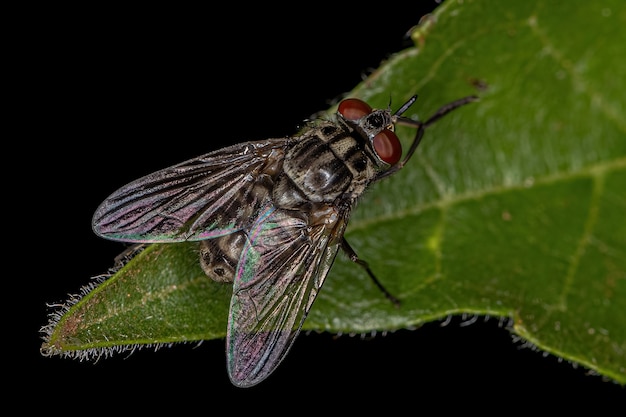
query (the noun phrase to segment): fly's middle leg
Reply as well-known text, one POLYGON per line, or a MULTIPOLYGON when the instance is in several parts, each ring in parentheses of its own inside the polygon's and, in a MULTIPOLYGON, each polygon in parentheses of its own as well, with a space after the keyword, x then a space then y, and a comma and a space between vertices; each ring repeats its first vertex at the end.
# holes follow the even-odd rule
POLYGON ((382 285, 373 272, 366 261, 360 259, 356 253, 344 237, 341 241, 341 246, 343 250, 349 257, 351 261, 363 267, 369 276, 375 284, 384 295, 388 299, 397 307, 401 306, 400 305, 400 300, 394 296, 382 285))

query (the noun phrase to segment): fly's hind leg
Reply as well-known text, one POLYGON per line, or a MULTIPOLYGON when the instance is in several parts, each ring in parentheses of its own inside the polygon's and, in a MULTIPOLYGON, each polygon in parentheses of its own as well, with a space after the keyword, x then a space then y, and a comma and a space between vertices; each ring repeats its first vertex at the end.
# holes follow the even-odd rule
POLYGON ((373 272, 366 261, 360 259, 356 253, 351 246, 350 246, 345 238, 342 238, 341 242, 341 246, 343 250, 349 257, 351 261, 363 267, 369 276, 375 284, 384 295, 388 299, 397 307, 401 306, 400 305, 400 300, 395 297, 382 285, 373 272))

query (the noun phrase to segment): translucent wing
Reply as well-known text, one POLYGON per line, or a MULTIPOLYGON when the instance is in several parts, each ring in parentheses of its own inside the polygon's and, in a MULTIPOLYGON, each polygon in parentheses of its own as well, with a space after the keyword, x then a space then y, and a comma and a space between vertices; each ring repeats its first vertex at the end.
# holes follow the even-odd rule
POLYGON ((271 139, 266 141, 248 142, 221 149, 153 173, 128 184, 110 195, 95 212, 92 224, 96 234, 109 239, 131 242, 176 242, 190 240, 200 240, 224 235, 240 229, 254 217, 259 206, 269 199, 272 184, 271 177, 282 163, 286 139, 271 139))
POLYGON ((227 362, 229 375, 233 384, 242 387, 252 386, 262 381, 278 366, 292 345, 320 289, 335 258, 345 223, 340 220, 342 216, 335 216, 333 221, 322 222, 318 225, 310 225, 303 212, 277 209, 268 204, 260 213, 249 233, 235 276, 227 335, 227 362))

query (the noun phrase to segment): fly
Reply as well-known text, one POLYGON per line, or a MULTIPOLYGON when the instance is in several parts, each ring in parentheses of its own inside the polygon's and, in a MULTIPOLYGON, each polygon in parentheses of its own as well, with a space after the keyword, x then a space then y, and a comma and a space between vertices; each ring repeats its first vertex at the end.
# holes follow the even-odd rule
POLYGON ((335 118, 312 124, 297 136, 242 143, 214 151, 140 178, 115 191, 96 210, 92 223, 94 232, 103 238, 126 242, 157 243, 199 241, 201 269, 213 280, 233 284, 226 340, 227 367, 230 379, 235 386, 248 387, 263 381, 275 370, 292 346, 320 290, 340 248, 356 263, 363 267, 376 285, 394 304, 400 303, 380 283, 365 261, 361 260, 345 239, 344 234, 351 212, 358 199, 372 183, 396 173, 406 165, 418 146, 427 127, 451 111, 477 99, 471 96, 449 103, 424 122, 401 116, 418 98, 413 96, 393 114, 390 109, 374 109, 359 99, 345 99, 339 105, 335 118), (399 140, 393 129, 397 123, 416 128, 415 138, 403 159, 399 140))

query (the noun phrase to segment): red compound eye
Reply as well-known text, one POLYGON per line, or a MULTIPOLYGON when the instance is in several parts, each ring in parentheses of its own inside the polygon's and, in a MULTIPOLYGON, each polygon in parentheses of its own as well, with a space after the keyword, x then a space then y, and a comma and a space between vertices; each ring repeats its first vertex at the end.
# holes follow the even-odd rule
POLYGON ((402 150, 400 142, 396 134, 390 130, 387 129, 383 130, 374 137, 373 142, 374 149, 378 156, 385 162, 391 165, 396 164, 400 159, 402 154, 402 150))
POLYGON ((338 111, 344 118, 348 120, 355 121, 371 113, 372 109, 368 104, 363 101, 358 99, 350 98, 351 99, 346 99, 341 102, 338 107, 338 111))

